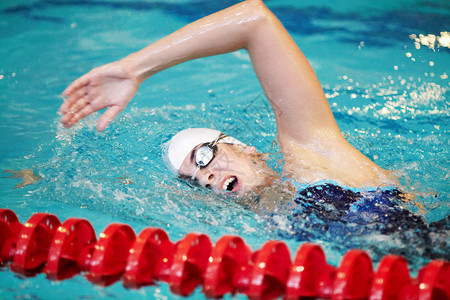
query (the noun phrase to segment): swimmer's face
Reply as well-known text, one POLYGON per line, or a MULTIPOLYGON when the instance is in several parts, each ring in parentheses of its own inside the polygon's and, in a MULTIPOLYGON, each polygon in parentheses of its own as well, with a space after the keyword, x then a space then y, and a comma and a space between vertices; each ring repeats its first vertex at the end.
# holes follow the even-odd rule
POLYGON ((201 145, 195 147, 189 155, 184 160, 179 170, 180 176, 184 178, 190 178, 195 174, 194 180, 203 186, 217 193, 226 193, 231 192, 239 195, 243 195, 247 192, 254 190, 259 186, 263 185, 270 169, 267 167, 266 163, 256 151, 255 147, 224 144, 219 143, 214 157, 210 163, 205 167, 200 169, 196 172, 197 168, 195 161, 195 153, 201 145))

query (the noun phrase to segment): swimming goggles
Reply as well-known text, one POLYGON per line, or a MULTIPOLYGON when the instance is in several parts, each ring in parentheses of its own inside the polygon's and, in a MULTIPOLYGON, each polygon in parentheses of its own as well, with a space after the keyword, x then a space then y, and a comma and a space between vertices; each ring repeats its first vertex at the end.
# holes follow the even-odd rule
POLYGON ((199 170, 209 165, 214 158, 216 154, 217 150, 217 145, 219 141, 227 136, 223 133, 220 133, 218 137, 213 141, 209 143, 206 143, 201 146, 196 150, 194 155, 195 157, 195 162, 197 167, 194 173, 190 179, 195 180, 195 177, 199 170))

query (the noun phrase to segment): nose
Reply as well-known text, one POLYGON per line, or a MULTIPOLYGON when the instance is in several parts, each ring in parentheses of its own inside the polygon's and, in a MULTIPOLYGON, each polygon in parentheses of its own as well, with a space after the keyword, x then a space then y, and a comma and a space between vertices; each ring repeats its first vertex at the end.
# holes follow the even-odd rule
POLYGON ((206 169, 205 169, 198 171, 197 178, 198 180, 201 185, 207 188, 212 188, 212 186, 214 183, 216 176, 214 172, 210 170, 206 169))

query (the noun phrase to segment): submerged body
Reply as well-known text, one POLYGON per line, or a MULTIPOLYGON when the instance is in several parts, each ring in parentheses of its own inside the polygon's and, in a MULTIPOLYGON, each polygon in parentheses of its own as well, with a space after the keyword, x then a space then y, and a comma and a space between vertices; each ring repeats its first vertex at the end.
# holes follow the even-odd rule
POLYGON ((279 210, 272 212, 264 212, 268 223, 272 225, 271 229, 280 237, 300 241, 320 241, 320 243, 332 240, 334 248, 340 248, 343 252, 351 249, 362 248, 370 252, 372 257, 377 260, 387 253, 401 255, 408 257, 417 257, 448 260, 450 256, 448 251, 449 245, 450 215, 438 221, 428 224, 423 217, 412 212, 402 205, 405 196, 400 190, 383 188, 363 191, 355 189, 348 189, 329 183, 324 183, 299 189, 294 200, 286 203, 279 210))

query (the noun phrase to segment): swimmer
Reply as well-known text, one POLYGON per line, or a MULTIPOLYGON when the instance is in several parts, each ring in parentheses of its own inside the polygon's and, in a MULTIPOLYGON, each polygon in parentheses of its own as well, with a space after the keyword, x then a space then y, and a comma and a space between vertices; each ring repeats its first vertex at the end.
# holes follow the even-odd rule
POLYGON ((63 93, 65 100, 60 109, 63 126, 70 127, 93 112, 107 108, 97 122, 97 131, 103 131, 108 125, 127 105, 145 80, 157 73, 178 64, 194 59, 246 49, 255 72, 275 114, 278 131, 278 139, 285 162, 281 176, 267 166, 266 155, 257 152, 255 148, 214 129, 192 128, 181 131, 172 138, 167 147, 167 159, 169 168, 182 178, 193 180, 217 193, 231 192, 238 195, 259 191, 264 187, 278 184, 285 177, 297 183, 310 185, 322 181, 333 182, 345 187, 358 188, 396 186, 397 181, 390 171, 381 168, 355 148, 346 140, 339 129, 318 79, 304 55, 275 15, 259 0, 247 0, 194 22, 165 37, 151 45, 118 61, 94 69, 73 82, 63 93))

